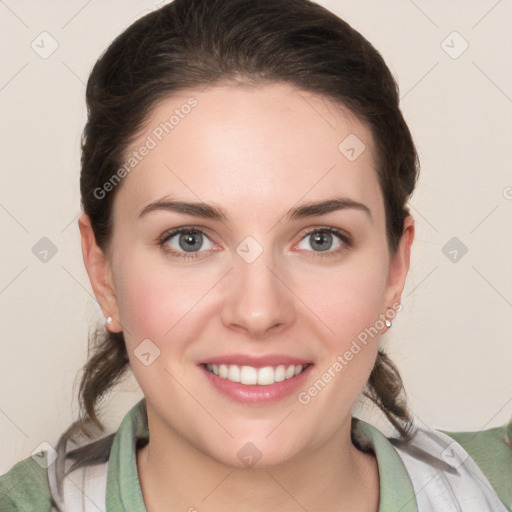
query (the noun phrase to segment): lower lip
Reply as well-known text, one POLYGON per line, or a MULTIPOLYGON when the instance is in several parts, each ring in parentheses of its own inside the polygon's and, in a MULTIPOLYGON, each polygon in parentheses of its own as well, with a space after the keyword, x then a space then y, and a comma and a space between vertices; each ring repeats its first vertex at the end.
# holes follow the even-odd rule
POLYGON ((287 380, 269 385, 246 385, 234 382, 216 375, 207 370, 203 364, 199 366, 209 381, 219 392, 240 403, 256 405, 261 404, 268 404, 280 401, 295 392, 303 386, 313 366, 311 363, 299 375, 287 380))

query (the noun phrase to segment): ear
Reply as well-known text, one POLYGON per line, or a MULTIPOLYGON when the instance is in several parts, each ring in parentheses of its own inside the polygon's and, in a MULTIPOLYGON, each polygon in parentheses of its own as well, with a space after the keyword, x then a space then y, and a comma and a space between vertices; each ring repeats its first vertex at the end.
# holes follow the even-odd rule
POLYGON ((400 303, 402 294, 410 264, 410 254, 415 232, 414 220, 410 215, 405 218, 402 235, 396 253, 391 256, 388 275, 388 282, 386 294, 386 300, 385 304, 388 309, 392 308, 396 310, 396 305, 400 303))
POLYGON ((122 329, 119 319, 118 305, 109 260, 103 251, 97 244, 90 220, 86 214, 82 214, 78 220, 81 237, 82 251, 84 262, 93 291, 105 318, 112 317, 112 322, 106 324, 108 330, 112 332, 120 332, 122 329))

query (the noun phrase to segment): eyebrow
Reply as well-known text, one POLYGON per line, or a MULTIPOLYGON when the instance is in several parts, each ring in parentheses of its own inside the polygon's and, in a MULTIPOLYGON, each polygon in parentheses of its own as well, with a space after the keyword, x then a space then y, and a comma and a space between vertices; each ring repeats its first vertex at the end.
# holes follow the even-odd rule
MULTIPOLYGON (((169 198, 164 198, 151 203, 144 207, 139 215, 140 218, 154 211, 167 211, 199 217, 224 222, 228 221, 228 216, 224 209, 215 206, 200 202, 190 202, 174 200, 169 198)), ((324 215, 332 212, 341 210, 352 209, 366 213, 372 221, 372 215, 370 209, 362 203, 353 200, 349 198, 339 197, 318 202, 311 202, 289 209, 283 218, 287 220, 292 220, 324 215)))

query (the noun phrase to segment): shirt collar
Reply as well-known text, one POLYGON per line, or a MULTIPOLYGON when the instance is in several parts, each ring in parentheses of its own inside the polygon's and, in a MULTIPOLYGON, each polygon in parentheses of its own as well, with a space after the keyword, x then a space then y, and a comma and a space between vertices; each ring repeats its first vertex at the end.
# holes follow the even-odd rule
POLYGON ((124 417, 114 438, 108 464, 106 495, 106 512, 121 512, 127 510, 134 512, 147 512, 144 502, 138 474, 136 459, 137 447, 137 439, 149 439, 149 434, 145 399, 141 399, 124 417))
POLYGON ((380 503, 378 512, 390 512, 399 510, 402 512, 418 512, 417 504, 413 486, 406 469, 402 461, 390 441, 375 427, 357 418, 353 418, 352 425, 354 434, 358 441, 365 449, 370 448, 374 453, 376 457, 379 471, 380 489, 380 503))
MULTIPOLYGON (((114 438, 109 459, 107 481, 106 512, 119 512, 127 510, 134 512, 147 512, 144 502, 137 469, 136 457, 138 440, 149 440, 149 434, 145 399, 141 399, 125 416, 114 438)), ((389 440, 377 429, 371 425, 354 417, 353 424, 354 434, 360 444, 374 452, 377 459, 380 482, 380 503, 378 512, 394 512, 398 509, 402 512, 418 512, 413 487, 404 465, 389 440)))

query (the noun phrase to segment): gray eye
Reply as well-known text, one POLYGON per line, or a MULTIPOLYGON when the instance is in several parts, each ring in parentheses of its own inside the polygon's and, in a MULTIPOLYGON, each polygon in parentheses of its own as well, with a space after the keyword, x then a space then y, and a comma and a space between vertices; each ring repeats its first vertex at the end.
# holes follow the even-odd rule
POLYGON ((301 241, 299 245, 300 249, 312 250, 316 252, 320 252, 338 248, 341 244, 338 236, 332 233, 327 230, 318 229, 307 234, 301 241), (301 244, 306 244, 306 246, 301 246, 301 244), (335 244, 337 239, 337 245, 335 244))
POLYGON ((186 252, 197 252, 203 249, 211 249, 212 245, 211 241, 202 233, 198 231, 186 231, 188 232, 177 233, 169 237, 165 243, 177 252, 185 251, 186 252))
POLYGON ((333 241, 333 237, 331 233, 323 232, 319 231, 310 235, 311 237, 311 247, 317 250, 322 251, 330 249, 332 245, 333 241))
POLYGON ((182 233, 179 237, 179 244, 182 249, 188 252, 190 252, 201 248, 203 241, 203 236, 199 233, 182 233))

